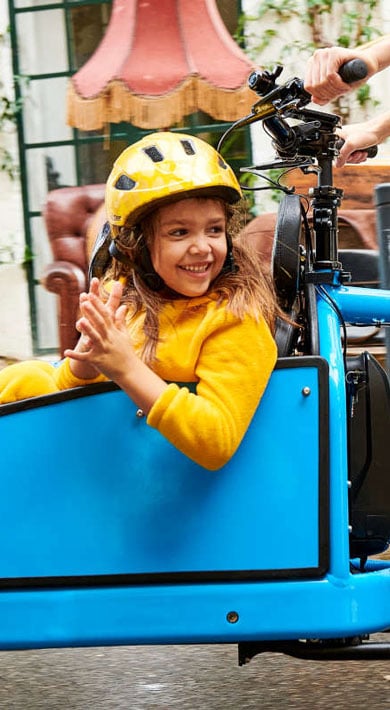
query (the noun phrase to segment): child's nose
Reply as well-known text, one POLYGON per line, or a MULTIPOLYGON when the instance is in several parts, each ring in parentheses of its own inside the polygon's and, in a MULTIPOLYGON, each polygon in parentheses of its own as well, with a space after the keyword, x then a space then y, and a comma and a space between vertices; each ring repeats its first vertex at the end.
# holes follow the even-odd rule
POLYGON ((207 237, 204 233, 199 233, 194 236, 190 248, 194 253, 201 252, 206 252, 210 251, 210 246, 209 241, 207 237))

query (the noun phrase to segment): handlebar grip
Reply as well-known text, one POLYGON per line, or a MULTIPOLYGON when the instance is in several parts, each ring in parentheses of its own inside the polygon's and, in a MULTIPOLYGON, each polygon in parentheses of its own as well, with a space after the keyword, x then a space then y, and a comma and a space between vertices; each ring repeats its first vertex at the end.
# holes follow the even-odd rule
MULTIPOLYGON (((378 147, 377 145, 373 145, 366 148, 362 148, 358 150, 360 150, 367 153, 367 158, 373 158, 377 155, 378 151, 378 147)), ((341 149, 344 143, 344 139, 340 138, 336 141, 336 147, 339 151, 341 149)))
POLYGON ((348 84, 351 84, 360 80, 364 79, 368 73, 368 69, 366 63, 362 59, 356 58, 341 65, 338 72, 343 81, 348 84))
POLYGON ((377 155, 378 151, 378 147, 377 145, 373 145, 366 149, 367 154, 367 158, 373 158, 377 155))

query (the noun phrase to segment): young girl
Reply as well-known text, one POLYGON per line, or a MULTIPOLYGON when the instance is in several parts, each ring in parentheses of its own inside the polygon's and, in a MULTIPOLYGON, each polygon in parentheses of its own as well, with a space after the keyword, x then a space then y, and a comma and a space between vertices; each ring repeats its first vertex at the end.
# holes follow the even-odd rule
POLYGON ((92 275, 89 292, 80 296, 80 318, 76 324, 81 336, 75 349, 66 351, 66 357, 58 367, 37 361, 13 365, 0 372, 0 402, 7 402, 109 379, 114 381, 144 413, 148 425, 153 426, 184 454, 205 468, 214 470, 224 465, 236 451, 258 405, 276 361, 276 346, 272 335, 275 317, 279 312, 269 278, 245 245, 233 240, 234 230, 238 228, 236 203, 242 198, 240 187, 231 169, 211 146, 190 135, 163 132, 150 135, 126 149, 118 158, 107 181, 106 202, 108 222, 97 244, 91 265, 92 275))

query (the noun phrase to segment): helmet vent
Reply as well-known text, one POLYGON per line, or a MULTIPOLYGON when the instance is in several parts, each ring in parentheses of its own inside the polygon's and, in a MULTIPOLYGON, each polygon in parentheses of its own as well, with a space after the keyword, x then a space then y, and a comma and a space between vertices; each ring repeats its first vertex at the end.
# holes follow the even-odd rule
POLYGON ((188 140, 182 140, 180 141, 183 147, 186 154, 189 155, 195 155, 196 151, 195 150, 192 143, 188 140))
POLYGON ((135 187, 136 183, 129 176, 122 174, 118 179, 115 184, 115 188, 126 191, 127 190, 131 190, 135 187))
POLYGON ((156 146, 152 146, 149 148, 145 148, 144 151, 147 156, 155 163, 160 162, 164 160, 164 156, 163 155, 158 149, 156 146))
POLYGON ((227 165, 219 155, 218 162, 219 166, 224 169, 227 169, 228 167, 227 165))

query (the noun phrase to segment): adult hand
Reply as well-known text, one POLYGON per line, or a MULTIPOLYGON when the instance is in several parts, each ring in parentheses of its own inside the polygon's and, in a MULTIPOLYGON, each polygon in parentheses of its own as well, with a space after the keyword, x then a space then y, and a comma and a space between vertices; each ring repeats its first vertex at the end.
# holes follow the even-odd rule
POLYGON ((360 123, 347 125, 338 131, 339 136, 343 142, 338 156, 335 161, 336 167, 341 167, 348 163, 353 164, 357 164, 365 161, 368 156, 366 149, 377 144, 377 135, 372 131, 370 131, 368 123, 360 123))
POLYGON ((316 50, 307 62, 304 83, 304 87, 312 96, 313 102, 323 105, 343 94, 357 88, 366 82, 368 78, 379 69, 373 58, 367 53, 363 53, 356 50, 351 50, 339 47, 330 47, 316 50), (345 83, 341 78, 339 72, 341 66, 350 60, 359 58, 363 59, 366 64, 368 72, 365 78, 352 84, 345 83))

